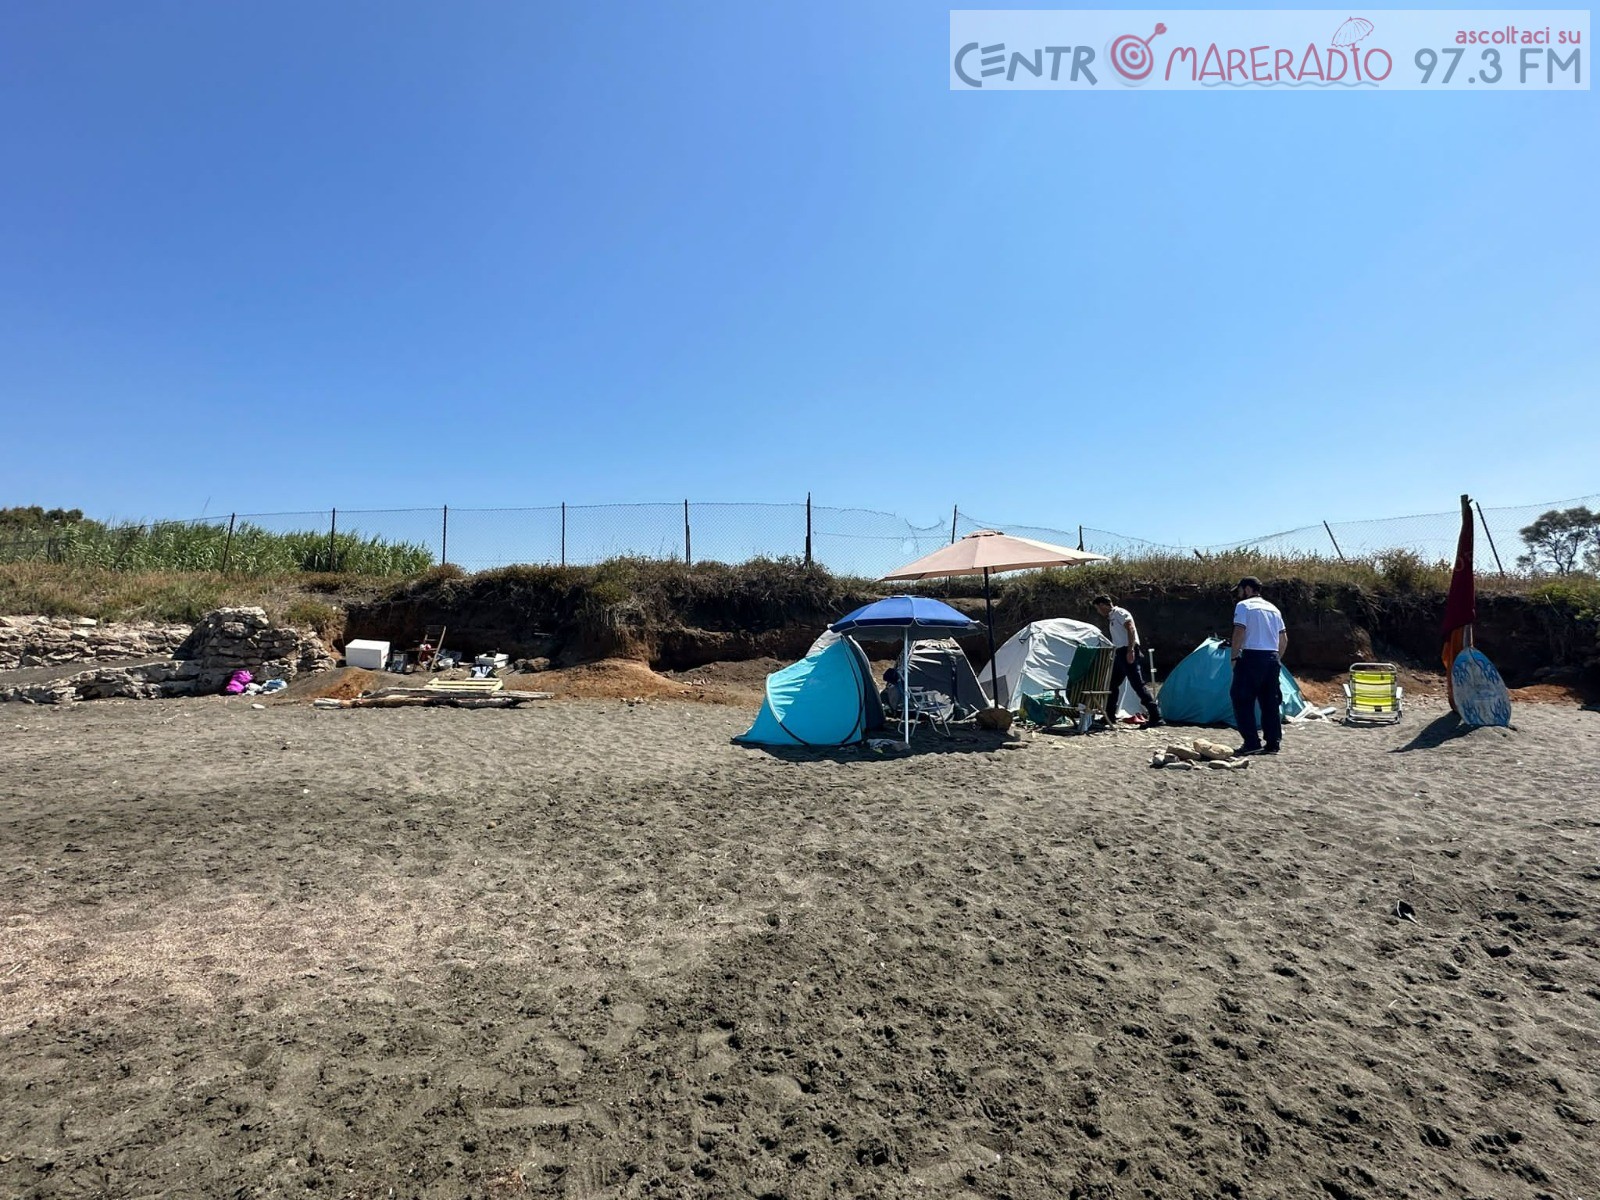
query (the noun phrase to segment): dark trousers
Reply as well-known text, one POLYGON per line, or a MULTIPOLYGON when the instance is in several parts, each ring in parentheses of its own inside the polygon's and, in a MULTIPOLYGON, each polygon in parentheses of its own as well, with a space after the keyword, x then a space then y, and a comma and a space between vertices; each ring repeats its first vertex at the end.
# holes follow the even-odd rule
POLYGON ((1160 717, 1159 706, 1149 687, 1146 674, 1146 660, 1142 647, 1135 645, 1135 661, 1131 665, 1127 660, 1127 647, 1115 648, 1110 684, 1110 696, 1107 707, 1108 719, 1115 721, 1117 702, 1124 680, 1131 681, 1135 692, 1153 720, 1160 717))
POLYGON ((1230 692, 1238 730, 1242 736, 1246 748, 1259 748, 1262 744, 1257 735, 1258 727, 1267 746, 1277 748, 1281 741, 1281 706, 1280 661, 1276 651, 1258 650, 1245 650, 1238 661, 1233 664, 1233 677, 1230 692), (1259 727, 1257 721, 1257 705, 1261 711, 1259 727))

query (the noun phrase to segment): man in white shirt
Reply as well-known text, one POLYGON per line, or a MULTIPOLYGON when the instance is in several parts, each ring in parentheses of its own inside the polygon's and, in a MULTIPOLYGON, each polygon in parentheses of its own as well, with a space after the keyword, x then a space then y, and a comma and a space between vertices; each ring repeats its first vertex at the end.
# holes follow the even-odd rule
POLYGON ((1127 609, 1117 606, 1107 594, 1094 597, 1093 603, 1102 617, 1107 620, 1110 637, 1115 650, 1107 711, 1107 723, 1115 724, 1118 701, 1124 680, 1130 682, 1147 712, 1149 725, 1162 724, 1158 702, 1150 690, 1146 676, 1144 655, 1134 618, 1127 609))
POLYGON ((1241 579, 1233 592, 1236 598, 1231 653, 1233 676, 1230 692, 1238 729, 1244 740, 1241 754, 1278 754, 1281 742, 1281 713, 1280 658, 1288 643, 1284 621, 1278 608, 1261 597, 1261 583, 1255 576, 1241 579))

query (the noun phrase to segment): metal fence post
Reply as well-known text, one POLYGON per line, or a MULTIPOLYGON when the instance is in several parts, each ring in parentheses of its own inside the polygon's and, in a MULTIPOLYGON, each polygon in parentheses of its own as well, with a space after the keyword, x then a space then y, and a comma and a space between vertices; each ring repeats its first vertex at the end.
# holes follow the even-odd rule
POLYGON ((685 566, 692 564, 692 550, 689 505, 688 499, 684 500, 684 529, 685 551, 685 566))
POLYGON ((441 565, 448 563, 448 506, 446 503, 442 508, 441 549, 440 561, 441 565))
POLYGON ((153 531, 154 524, 146 525, 141 525, 131 528, 123 539, 115 563, 115 569, 122 569, 128 554, 134 547, 135 542, 146 535, 147 530, 153 531))
POLYGON ((333 508, 330 515, 330 527, 328 547, 328 568, 330 572, 335 570, 335 548, 337 509, 333 508))
POLYGON ((950 541, 953 545, 956 540, 957 521, 959 510, 959 505, 953 505, 951 530, 950 541))
POLYGON ((561 502, 560 549, 560 565, 565 568, 567 560, 566 550, 567 528, 567 502, 561 502))
POLYGON ((1323 524, 1334 547, 1335 551, 1341 562, 1347 561, 1338 544, 1327 521, 1324 519, 1323 524))
POLYGON ((1080 552, 1084 550, 1084 535, 1083 526, 1079 523, 1078 530, 1078 539, 1077 548, 1080 552))
POLYGON ((228 571, 231 553, 231 544, 234 536, 236 513, 230 515, 230 520, 226 537, 220 572, 224 573, 228 571))
POLYGON ((804 560, 806 565, 810 566, 813 562, 813 536, 812 513, 812 494, 808 492, 806 500, 806 526, 804 550, 804 560))
POLYGON ((1499 573, 1503 579, 1505 572, 1493 538, 1492 533, 1483 512, 1481 503, 1474 500, 1480 520, 1495 559, 1499 573))

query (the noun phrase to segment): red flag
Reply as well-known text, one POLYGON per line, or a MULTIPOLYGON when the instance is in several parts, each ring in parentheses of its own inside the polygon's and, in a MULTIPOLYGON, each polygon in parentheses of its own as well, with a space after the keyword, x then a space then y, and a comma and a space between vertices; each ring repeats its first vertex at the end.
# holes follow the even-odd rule
POLYGON ((1461 498, 1462 512, 1462 524, 1459 536, 1455 562, 1445 608, 1442 631, 1446 637, 1459 628, 1472 625, 1475 621, 1474 533, 1471 503, 1468 495, 1461 498))
POLYGON ((1462 525, 1458 540, 1457 554, 1445 607, 1442 631, 1445 639, 1442 652, 1449 702, 1454 707, 1452 670, 1456 658, 1464 648, 1473 644, 1473 625, 1475 618, 1474 532, 1470 499, 1465 495, 1461 496, 1462 511, 1462 525))

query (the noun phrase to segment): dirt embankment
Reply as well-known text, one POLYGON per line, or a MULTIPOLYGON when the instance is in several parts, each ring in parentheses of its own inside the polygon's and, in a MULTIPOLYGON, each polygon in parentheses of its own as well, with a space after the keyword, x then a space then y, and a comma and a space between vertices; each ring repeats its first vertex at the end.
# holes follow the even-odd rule
POLYGON ((754 562, 733 567, 707 563, 686 571, 681 564, 629 561, 597 568, 514 567, 463 578, 441 574, 424 579, 379 600, 349 607, 345 636, 380 638, 402 646, 415 643, 428 625, 446 625, 448 646, 475 652, 496 650, 518 658, 548 658, 561 667, 610 658, 632 658, 665 670, 687 670, 708 664, 770 657, 790 661, 801 655, 830 620, 880 595, 819 568, 789 563, 754 562))
MULTIPOLYGON (((514 568, 464 579, 426 580, 384 600, 351 608, 346 636, 383 638, 402 646, 417 641, 426 625, 446 624, 450 645, 475 652, 493 650, 568 666, 610 658, 631 658, 668 672, 691 672, 708 664, 799 657, 828 622, 875 595, 857 582, 836 579, 817 569, 778 564, 725 568, 711 564, 705 569, 605 578, 552 568, 514 568)), ((1283 580, 1268 583, 1290 626, 1289 668, 1307 674, 1343 672, 1353 660, 1391 659, 1428 669, 1436 665, 1444 595, 1430 591, 1378 595, 1358 587, 1283 580)), ((1514 686, 1548 682, 1600 686, 1600 643, 1593 620, 1530 595, 1484 595, 1479 601, 1478 641, 1514 686)), ((1207 636, 1228 633, 1233 605, 1226 582, 1211 584, 1135 583, 1118 590, 1118 600, 1133 610, 1162 670, 1176 664, 1207 636)), ((1030 621, 1059 615, 1097 622, 1091 599, 1101 585, 1060 572, 1046 586, 1001 584, 993 607, 996 645, 1030 621)), ((947 602, 981 620, 984 601, 968 595, 947 597, 947 602)), ((975 664, 988 661, 989 640, 980 636, 965 645, 975 664)))

